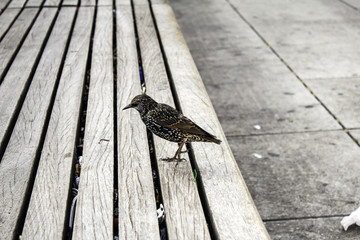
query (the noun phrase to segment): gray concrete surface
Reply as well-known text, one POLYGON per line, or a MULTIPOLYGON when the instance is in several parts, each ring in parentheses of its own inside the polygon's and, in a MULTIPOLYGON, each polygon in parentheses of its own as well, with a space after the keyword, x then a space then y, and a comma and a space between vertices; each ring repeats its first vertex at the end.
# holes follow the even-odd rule
POLYGON ((356 1, 322 0, 291 1, 231 0, 173 0, 170 1, 183 34, 198 68, 244 178, 262 218, 273 239, 360 239, 360 227, 352 227, 346 232, 341 229, 340 220, 360 205, 359 187, 360 183, 360 147, 343 128, 349 128, 352 136, 360 139, 360 87, 360 47, 360 13, 356 1))

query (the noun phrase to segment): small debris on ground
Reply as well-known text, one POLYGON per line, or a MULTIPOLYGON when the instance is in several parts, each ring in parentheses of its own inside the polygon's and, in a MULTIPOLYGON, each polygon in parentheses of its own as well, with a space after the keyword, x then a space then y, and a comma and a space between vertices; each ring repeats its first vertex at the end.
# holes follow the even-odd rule
POLYGON ((345 231, 347 231, 348 227, 354 224, 360 226, 360 206, 358 209, 353 212, 348 216, 344 217, 341 222, 342 225, 345 231))

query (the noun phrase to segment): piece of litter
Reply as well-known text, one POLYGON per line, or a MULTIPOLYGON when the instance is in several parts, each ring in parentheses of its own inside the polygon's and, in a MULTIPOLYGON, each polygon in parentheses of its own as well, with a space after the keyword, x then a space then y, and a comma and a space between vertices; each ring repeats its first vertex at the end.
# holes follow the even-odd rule
POLYGON ((348 216, 344 217, 341 222, 341 224, 343 227, 346 232, 348 228, 351 225, 355 224, 359 226, 360 226, 360 206, 358 209, 353 212, 348 216))
POLYGON ((156 211, 159 223, 162 223, 164 221, 165 217, 165 211, 163 205, 164 204, 160 204, 159 210, 158 208, 157 211, 156 211))
POLYGON ((255 158, 261 159, 262 157, 263 156, 257 153, 253 153, 252 156, 257 157, 255 158))
POLYGON ((261 128, 261 126, 259 125, 254 125, 253 128, 257 130, 260 130, 261 128))

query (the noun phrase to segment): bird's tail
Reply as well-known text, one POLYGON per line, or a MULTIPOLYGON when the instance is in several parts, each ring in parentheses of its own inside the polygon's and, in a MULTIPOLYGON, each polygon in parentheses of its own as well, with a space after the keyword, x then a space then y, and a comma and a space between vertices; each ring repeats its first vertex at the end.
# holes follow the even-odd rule
POLYGON ((205 139, 204 140, 211 142, 213 142, 217 144, 220 144, 222 141, 216 138, 217 137, 213 135, 208 133, 209 134, 205 136, 201 136, 205 139))

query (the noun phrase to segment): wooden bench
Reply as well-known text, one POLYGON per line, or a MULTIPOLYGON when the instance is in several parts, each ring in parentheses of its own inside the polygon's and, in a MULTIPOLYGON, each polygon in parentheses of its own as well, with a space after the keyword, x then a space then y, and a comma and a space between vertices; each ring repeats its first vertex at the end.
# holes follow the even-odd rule
POLYGON ((169 239, 269 239, 268 235, 250 196, 225 137, 198 72, 168 3, 160 0, 123 0, 117 1, 105 0, 94 1, 58 0, 10 0, 1 2, 0 29, 0 198, 0 239, 59 239, 63 238, 84 239, 153 239, 160 239, 156 201, 160 201, 165 209, 166 232, 169 239), (173 155, 179 145, 149 135, 135 110, 121 111, 134 97, 142 92, 140 77, 145 79, 147 93, 156 100, 179 108, 185 115, 222 140, 221 145, 206 143, 194 143, 187 146, 190 154, 183 154, 187 160, 179 163, 156 160, 173 155), (77 168, 77 160, 82 155, 80 180, 73 224, 70 229, 73 198, 72 189, 77 168), (154 180, 159 182, 159 194, 154 188, 154 180))

